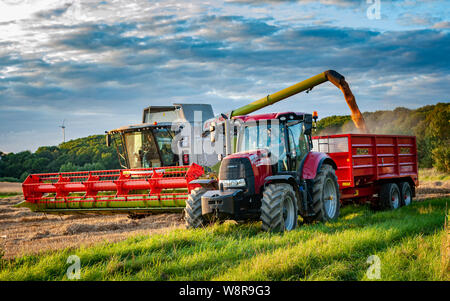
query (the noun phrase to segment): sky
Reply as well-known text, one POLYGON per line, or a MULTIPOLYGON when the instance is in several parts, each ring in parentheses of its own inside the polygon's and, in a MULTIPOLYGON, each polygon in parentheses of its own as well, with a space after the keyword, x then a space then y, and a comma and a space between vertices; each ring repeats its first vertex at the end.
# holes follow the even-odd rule
MULTIPOLYGON (((450 102, 450 6, 448 0, 286 0, 170 1, 126 0, 121 1, 67 0, 0 0, 0 152, 35 151, 39 146, 58 145, 63 139, 61 125, 65 119, 66 140, 97 134, 126 125, 140 123, 143 108, 152 105, 169 105, 173 103, 211 103, 216 114, 229 111, 326 70, 333 69, 344 75, 351 87, 361 111, 375 111, 400 107, 415 108, 440 102, 450 102)), ((302 93, 260 111, 319 111, 319 117, 350 113, 341 92, 328 82, 307 94, 302 93)))

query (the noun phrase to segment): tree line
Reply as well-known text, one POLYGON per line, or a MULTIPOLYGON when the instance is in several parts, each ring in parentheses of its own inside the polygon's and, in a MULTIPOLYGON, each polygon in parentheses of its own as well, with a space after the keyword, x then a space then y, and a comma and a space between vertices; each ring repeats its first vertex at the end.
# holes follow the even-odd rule
MULTIPOLYGON (((428 105, 414 110, 401 107, 391 111, 385 111, 365 112, 363 115, 370 133, 386 134, 415 135, 417 140, 419 168, 429 168, 433 167, 442 172, 450 173, 450 103, 439 103, 435 105, 428 105)), ((331 116, 319 120, 317 126, 317 135, 358 132, 351 120, 350 116, 331 116)))
POLYGON ((105 146, 105 135, 95 135, 87 137, 73 140, 63 143, 58 146, 46 146, 40 147, 33 153, 29 151, 25 151, 17 153, 11 153, 5 154, 0 152, 0 181, 10 181, 23 182, 30 173, 44 173, 57 172, 80 171, 110 169, 116 169, 120 168, 115 148, 105 146))

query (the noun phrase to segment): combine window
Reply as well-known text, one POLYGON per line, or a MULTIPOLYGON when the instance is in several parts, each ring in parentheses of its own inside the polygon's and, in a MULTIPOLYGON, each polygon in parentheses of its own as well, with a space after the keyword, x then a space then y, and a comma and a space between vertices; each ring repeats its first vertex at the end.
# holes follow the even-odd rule
POLYGON ((130 168, 138 168, 159 167, 161 166, 161 162, 158 151, 153 136, 150 131, 142 131, 140 132, 135 132, 125 133, 125 140, 130 166, 130 168))
POLYGON ((143 130, 135 132, 129 132, 124 134, 127 152, 130 168, 143 168, 167 166, 173 166, 178 165, 178 157, 172 151, 171 145, 173 138, 173 133, 168 128, 153 128, 151 129, 143 130))
POLYGON ((165 128, 161 128, 159 129, 154 129, 154 131, 153 132, 157 142, 163 164, 163 166, 170 166, 177 165, 178 161, 178 159, 174 154, 172 150, 172 146, 173 134, 169 129, 165 128))

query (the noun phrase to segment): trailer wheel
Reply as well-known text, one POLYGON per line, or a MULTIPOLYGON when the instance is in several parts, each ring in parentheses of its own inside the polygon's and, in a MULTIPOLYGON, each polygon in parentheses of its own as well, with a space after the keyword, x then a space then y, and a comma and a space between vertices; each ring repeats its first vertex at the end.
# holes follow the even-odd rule
POLYGON ((185 224, 186 228, 198 228, 203 226, 207 223, 202 214, 201 199, 202 195, 207 191, 203 188, 197 188, 192 190, 188 197, 184 211, 184 216, 185 224))
POLYGON ((274 183, 267 186, 263 193, 260 218, 262 222, 262 229, 265 231, 271 231, 275 232, 290 231, 296 228, 298 217, 298 209, 297 205, 298 201, 295 193, 291 185, 284 183, 274 183))
POLYGON ((394 183, 387 183, 382 185, 380 192, 380 204, 382 208, 382 209, 389 210, 393 210, 399 208, 400 205, 401 195, 398 185, 394 183))
POLYGON ((401 194, 401 200, 400 205, 403 206, 407 206, 411 204, 412 202, 412 191, 409 183, 407 182, 403 182, 401 183, 400 183, 399 187, 401 194))
POLYGON ((324 164, 314 180, 313 189, 313 201, 312 205, 313 213, 311 216, 306 216, 303 218, 306 223, 316 221, 327 222, 325 221, 335 220, 339 217, 340 205, 340 196, 339 187, 336 174, 332 166, 328 164, 324 164))

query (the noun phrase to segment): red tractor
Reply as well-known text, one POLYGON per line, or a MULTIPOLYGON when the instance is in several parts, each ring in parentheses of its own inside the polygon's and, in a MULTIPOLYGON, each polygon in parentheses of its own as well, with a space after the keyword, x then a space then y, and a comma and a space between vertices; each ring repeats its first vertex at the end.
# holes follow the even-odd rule
POLYGON ((195 228, 202 226, 213 220, 229 219, 240 220, 261 220, 263 229, 269 231, 288 231, 296 228, 299 213, 305 221, 325 221, 337 219, 339 215, 340 197, 338 182, 335 172, 337 168, 336 163, 325 153, 311 151, 312 147, 312 115, 307 113, 284 112, 258 115, 239 116, 232 118, 240 123, 237 132, 236 152, 223 158, 220 167, 218 182, 214 180, 195 180, 190 184, 199 184, 203 187, 191 191, 186 203, 185 218, 188 227, 195 228))
POLYGON ((196 228, 216 220, 230 219, 239 220, 261 220, 263 231, 288 231, 296 228, 299 213, 305 222, 335 220, 339 217, 340 203, 349 200, 360 203, 370 203, 374 207, 390 210, 411 204, 418 181, 416 137, 412 136, 363 134, 345 134, 315 137, 311 137, 313 115, 305 113, 286 112, 269 114, 238 116, 232 118, 238 125, 237 132, 236 152, 222 159, 218 180, 193 180, 190 184, 202 185, 189 193, 185 209, 185 219, 187 227, 196 228))

